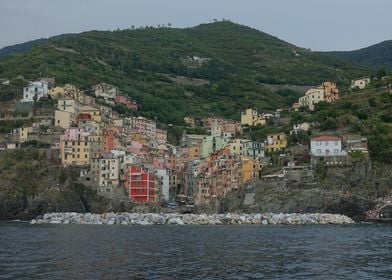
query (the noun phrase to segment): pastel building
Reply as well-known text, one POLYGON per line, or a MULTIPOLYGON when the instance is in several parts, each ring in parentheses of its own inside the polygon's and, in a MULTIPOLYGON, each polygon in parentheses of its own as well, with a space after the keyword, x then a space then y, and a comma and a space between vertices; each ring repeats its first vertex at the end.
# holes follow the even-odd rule
POLYGON ((319 136, 311 139, 311 155, 315 157, 319 157, 340 156, 344 156, 348 154, 346 152, 342 150, 342 141, 339 137, 331 136, 319 136))
POLYGON ((265 149, 268 153, 273 152, 281 151, 285 149, 287 145, 287 138, 285 133, 276 133, 268 135, 267 134, 266 146, 265 144, 265 149))
POLYGON ((242 155, 245 156, 252 158, 254 160, 259 160, 265 157, 265 142, 253 141, 248 140, 248 141, 243 142, 242 147, 242 155))
POLYGON ((89 106, 85 105, 87 106, 82 106, 80 109, 80 113, 87 114, 89 114, 94 121, 98 123, 101 123, 102 121, 102 115, 100 109, 90 106, 89 106))
POLYGON ((26 142, 28 139, 28 135, 34 131, 33 127, 21 127, 15 130, 18 135, 19 141, 20 142, 26 142))
POLYGON ((167 131, 162 129, 158 129, 157 127, 156 132, 155 140, 157 141, 157 142, 161 144, 162 143, 166 143, 167 141, 167 131))
POLYGON ((28 86, 23 88, 23 96, 21 101, 24 102, 31 102, 36 101, 44 97, 47 97, 49 92, 48 87, 48 82, 43 80, 39 81, 29 82, 28 86))
POLYGON ((255 126, 260 125, 265 125, 266 123, 266 122, 265 118, 261 115, 258 114, 257 110, 250 108, 242 112, 241 113, 241 125, 255 126))
POLYGON ((106 83, 102 83, 94 86, 93 85, 93 90, 96 97, 103 100, 106 103, 110 105, 115 105, 115 99, 117 94, 119 94, 119 89, 116 87, 112 85, 106 83))
POLYGON ((356 80, 351 80, 351 83, 350 88, 353 89, 364 89, 370 82, 370 78, 368 77, 364 77, 366 78, 354 79, 356 80))
POLYGON ((324 82, 316 88, 312 88, 307 91, 304 96, 299 98, 299 102, 301 106, 310 108, 308 109, 310 110, 314 110, 316 104, 322 101, 328 102, 332 102, 338 99, 339 99, 339 92, 336 83, 328 82, 324 82))
POLYGON ((126 123, 128 123, 130 129, 135 132, 139 133, 146 136, 150 139, 154 139, 156 137, 156 133, 157 129, 156 126, 156 122, 143 117, 131 117, 126 119, 126 123))
POLYGON ((89 133, 84 131, 83 129, 77 128, 69 128, 65 130, 64 134, 60 136, 60 155, 61 161, 63 165, 88 165, 90 160, 90 145, 88 139, 89 133))
POLYGON ((119 159, 114 155, 110 153, 106 153, 100 158, 93 158, 91 161, 91 170, 92 178, 95 184, 99 187, 119 187, 119 178, 120 172, 119 174, 120 168, 119 159))
POLYGON ((224 137, 209 135, 211 136, 205 136, 202 141, 202 158, 204 158, 211 154, 215 153, 225 147, 225 145, 229 143, 230 139, 231 138, 222 138, 224 137))
POLYGON ((57 109, 55 112, 55 125, 61 127, 65 129, 71 127, 71 126, 76 124, 76 120, 77 114, 78 114, 80 109, 80 105, 79 102, 69 97, 64 97, 57 100, 57 109))

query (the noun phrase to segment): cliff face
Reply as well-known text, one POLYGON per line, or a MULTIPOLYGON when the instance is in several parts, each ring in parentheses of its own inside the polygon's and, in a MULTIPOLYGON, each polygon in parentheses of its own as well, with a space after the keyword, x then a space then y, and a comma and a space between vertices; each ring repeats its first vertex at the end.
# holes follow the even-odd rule
POLYGON ((96 195, 95 191, 80 184, 75 183, 75 175, 71 170, 62 168, 56 156, 51 154, 45 149, 22 149, 11 151, 1 151, 0 160, 0 219, 29 219, 48 212, 61 212, 65 211, 80 212, 92 212, 101 213, 107 211, 129 211, 134 205, 126 200, 110 200, 96 195))
POLYGON ((219 201, 218 209, 222 212, 268 212, 281 213, 304 212, 308 213, 317 212, 338 213, 347 215, 359 221, 363 216, 364 212, 374 207, 376 200, 381 197, 385 197, 392 192, 392 167, 384 165, 370 167, 370 163, 362 163, 349 168, 339 168, 337 167, 325 168, 321 171, 314 172, 313 176, 307 177, 303 179, 298 179, 298 176, 288 176, 284 179, 269 179, 251 182, 237 192, 233 193, 226 199, 219 201))
MULTIPOLYGON (((388 196, 392 193, 392 167, 387 165, 372 165, 368 162, 363 162, 348 168, 332 167, 323 167, 297 173, 290 173, 283 179, 267 179, 250 182, 215 205, 197 209, 200 212, 227 212, 264 213, 268 212, 281 213, 301 212, 305 213, 320 212, 345 214, 357 220, 361 219, 363 212, 373 208, 377 199, 388 196)), ((49 154, 46 149, 22 149, 13 151, 0 151, 0 219, 29 219, 48 212, 85 212, 102 213, 111 211, 116 212, 153 212, 168 211, 155 205, 145 205, 135 204, 127 200, 125 193, 122 199, 107 199, 97 195, 95 191, 83 185, 75 183, 78 174, 70 169, 63 169, 57 161, 57 157, 49 154)))

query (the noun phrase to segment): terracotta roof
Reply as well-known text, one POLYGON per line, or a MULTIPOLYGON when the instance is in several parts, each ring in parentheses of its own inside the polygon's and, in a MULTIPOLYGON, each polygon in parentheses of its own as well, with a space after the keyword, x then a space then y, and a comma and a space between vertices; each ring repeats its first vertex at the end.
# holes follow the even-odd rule
POLYGON ((337 137, 333 136, 320 136, 313 138, 310 140, 315 141, 341 141, 341 139, 337 137))

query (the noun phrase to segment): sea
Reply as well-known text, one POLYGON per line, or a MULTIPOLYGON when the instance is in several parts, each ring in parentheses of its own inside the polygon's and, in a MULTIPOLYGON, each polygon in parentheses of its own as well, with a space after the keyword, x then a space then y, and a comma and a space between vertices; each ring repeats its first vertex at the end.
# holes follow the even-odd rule
POLYGON ((335 225, 280 225, 176 226, 118 226, 96 225, 32 225, 22 222, 0 222, 0 279, 392 279, 392 226, 375 224, 335 225))

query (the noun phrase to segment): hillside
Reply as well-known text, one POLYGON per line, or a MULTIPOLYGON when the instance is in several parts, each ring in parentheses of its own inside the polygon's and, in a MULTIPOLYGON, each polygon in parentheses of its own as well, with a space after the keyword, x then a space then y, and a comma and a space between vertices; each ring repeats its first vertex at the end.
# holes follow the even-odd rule
POLYGON ((371 67, 375 69, 381 69, 383 68, 387 70, 392 70, 392 40, 388 40, 368 47, 357 50, 352 51, 334 52, 329 52, 328 54, 344 59, 347 59, 355 63, 363 64, 371 67))
POLYGON ((142 29, 130 29, 112 32, 104 31, 92 31, 72 35, 55 37, 41 43, 25 53, 8 56, 0 61, 0 78, 11 79, 21 74, 27 79, 35 79, 41 76, 54 76, 59 84, 73 83, 84 89, 89 89, 94 83, 105 82, 116 85, 124 92, 141 104, 141 111, 146 117, 155 118, 162 122, 181 124, 185 115, 220 115, 231 118, 239 118, 239 111, 248 106, 264 110, 273 109, 290 104, 302 93, 286 90, 272 91, 266 84, 315 85, 325 80, 338 81, 346 86, 351 78, 369 74, 368 68, 356 66, 341 59, 303 49, 251 28, 225 21, 184 29, 147 27, 142 29), (205 80, 205 82, 193 84, 178 82, 177 75, 205 80))
POLYGON ((35 46, 42 44, 48 40, 43 38, 41 39, 39 39, 30 41, 23 43, 5 47, 1 49, 0 50, 0 58, 3 58, 13 54, 24 53, 30 50, 35 46))

